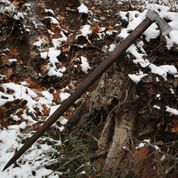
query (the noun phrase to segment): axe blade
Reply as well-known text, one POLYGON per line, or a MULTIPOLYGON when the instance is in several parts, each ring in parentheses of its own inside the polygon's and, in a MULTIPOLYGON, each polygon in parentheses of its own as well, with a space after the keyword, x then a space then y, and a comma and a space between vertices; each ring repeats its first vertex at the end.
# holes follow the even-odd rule
POLYGON ((159 26, 161 30, 163 36, 164 36, 172 31, 173 29, 164 19, 160 17, 158 13, 153 10, 149 9, 146 15, 147 17, 153 21, 155 21, 159 26))

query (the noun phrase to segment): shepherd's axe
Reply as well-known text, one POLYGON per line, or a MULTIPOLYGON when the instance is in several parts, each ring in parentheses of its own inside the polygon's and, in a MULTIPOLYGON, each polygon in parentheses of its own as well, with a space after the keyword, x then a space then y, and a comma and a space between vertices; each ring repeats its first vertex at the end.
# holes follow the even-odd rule
POLYGON ((75 91, 69 98, 64 101, 61 105, 48 119, 39 129, 16 153, 10 160, 6 165, 3 170, 3 171, 6 169, 16 161, 33 143, 47 130, 75 101, 93 84, 110 66, 116 61, 119 56, 120 55, 138 38, 139 38, 142 33, 154 22, 156 22, 159 26, 162 32, 162 35, 165 35, 171 31, 172 29, 156 12, 150 9, 149 9, 146 15, 146 17, 135 29, 108 57, 91 73, 88 77, 75 91))

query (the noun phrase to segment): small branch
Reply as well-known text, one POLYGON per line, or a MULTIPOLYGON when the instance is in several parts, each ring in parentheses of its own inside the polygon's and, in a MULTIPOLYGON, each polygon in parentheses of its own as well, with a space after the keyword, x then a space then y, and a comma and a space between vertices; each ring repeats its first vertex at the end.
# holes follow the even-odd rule
POLYGON ((100 157, 105 157, 107 154, 109 150, 102 150, 104 151, 97 152, 90 155, 90 159, 92 160, 97 158, 100 157))

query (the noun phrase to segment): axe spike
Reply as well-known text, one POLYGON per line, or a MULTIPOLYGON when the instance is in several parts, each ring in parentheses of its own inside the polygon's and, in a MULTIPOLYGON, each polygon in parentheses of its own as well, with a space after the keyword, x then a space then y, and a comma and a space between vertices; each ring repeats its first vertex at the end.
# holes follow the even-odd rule
MULTIPOLYGON (((103 61, 88 77, 75 91, 68 99, 64 101, 64 102, 48 119, 32 137, 31 137, 9 161, 5 166, 3 170, 4 171, 5 170, 11 165, 29 148, 52 124, 70 107, 87 89, 105 72, 117 59, 127 48, 129 48, 132 43, 135 42, 138 37, 140 37, 143 32, 152 24, 155 19, 154 18, 160 19, 158 18, 160 18, 157 12, 155 16, 155 12, 151 10, 150 9, 147 13, 146 17, 135 29, 125 40, 123 40, 121 44, 103 61), (153 16, 150 15, 154 14, 153 15, 153 16)), ((160 30, 164 30, 161 32, 164 33, 170 32, 170 30, 166 31, 165 30, 167 29, 163 28, 160 30)), ((159 21, 156 22, 159 23, 159 21)))

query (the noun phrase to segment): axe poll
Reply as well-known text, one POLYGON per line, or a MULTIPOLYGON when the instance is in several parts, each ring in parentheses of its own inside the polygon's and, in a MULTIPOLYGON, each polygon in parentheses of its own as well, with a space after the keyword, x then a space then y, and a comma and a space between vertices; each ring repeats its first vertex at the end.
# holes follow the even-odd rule
POLYGON ((78 99, 95 81, 108 69, 127 48, 129 48, 132 43, 136 41, 136 39, 140 37, 143 32, 154 22, 156 22, 159 26, 162 32, 162 35, 169 33, 172 29, 156 12, 150 9, 149 9, 146 15, 146 17, 135 29, 129 36, 127 36, 125 40, 123 40, 121 44, 103 61, 88 77, 71 95, 69 98, 64 101, 61 105, 48 119, 39 129, 16 153, 10 160, 6 165, 3 170, 3 171, 9 167, 11 165, 29 148, 39 137, 43 135, 43 134, 60 116, 78 99))

